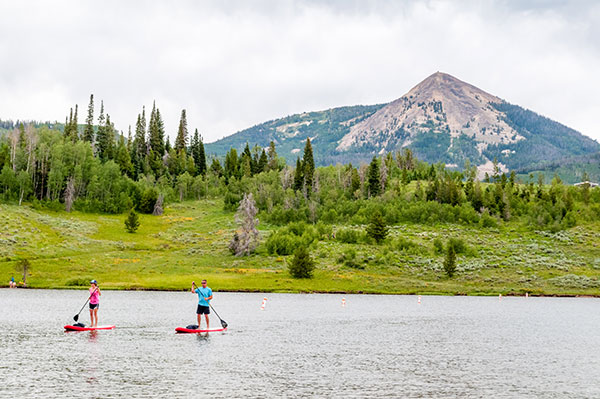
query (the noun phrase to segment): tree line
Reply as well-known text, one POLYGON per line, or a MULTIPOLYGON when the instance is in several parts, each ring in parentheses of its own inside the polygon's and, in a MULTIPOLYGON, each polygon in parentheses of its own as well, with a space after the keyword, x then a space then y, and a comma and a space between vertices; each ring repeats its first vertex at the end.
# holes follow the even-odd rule
POLYGON ((500 173, 498 168, 482 182, 476 178, 476 169, 467 162, 462 172, 448 170, 442 163, 434 164, 421 161, 408 149, 373 157, 370 163, 336 165, 316 168, 311 140, 307 138, 295 164, 289 166, 277 153, 274 141, 266 148, 247 143, 241 153, 232 147, 223 158, 207 158, 202 137, 196 128, 193 135, 189 134, 186 110, 182 110, 174 143, 170 143, 159 108, 154 103, 148 116, 144 107, 138 115, 133 131, 130 126, 126 135, 116 129, 102 101, 96 118, 93 94, 90 99, 84 124, 79 124, 79 106, 70 110, 63 126, 19 122, 0 138, 0 201, 21 204, 25 202, 50 208, 91 212, 122 213, 133 209, 145 213, 160 212, 164 203, 209 197, 223 198, 225 209, 235 211, 246 194, 251 194, 256 204, 259 219, 274 224, 287 224, 291 222, 363 224, 377 211, 388 225, 406 222, 429 223, 466 223, 492 227, 509 220, 518 219, 535 228, 557 230, 573 226, 580 220, 600 220, 600 190, 585 186, 577 187, 564 185, 557 176, 548 186, 542 179, 518 182, 514 173, 500 173))

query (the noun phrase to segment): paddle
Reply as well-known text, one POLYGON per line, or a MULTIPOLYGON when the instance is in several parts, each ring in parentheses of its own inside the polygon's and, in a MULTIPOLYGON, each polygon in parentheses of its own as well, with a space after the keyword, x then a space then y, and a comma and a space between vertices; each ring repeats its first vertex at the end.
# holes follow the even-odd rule
MULTIPOLYGON (((219 319, 223 328, 227 328, 228 325, 224 320, 223 321, 215 310, 210 303, 210 302, 206 301, 208 302, 210 307, 213 311, 215 314, 219 319)), ((198 288, 194 282, 193 285, 197 288, 198 288)))
MULTIPOLYGON (((73 317, 74 321, 77 322, 80 314, 83 310, 91 298, 92 295, 88 298, 83 306, 78 313, 78 314, 73 317)), ((93 293, 92 294, 98 290, 98 288, 97 286, 93 293)))

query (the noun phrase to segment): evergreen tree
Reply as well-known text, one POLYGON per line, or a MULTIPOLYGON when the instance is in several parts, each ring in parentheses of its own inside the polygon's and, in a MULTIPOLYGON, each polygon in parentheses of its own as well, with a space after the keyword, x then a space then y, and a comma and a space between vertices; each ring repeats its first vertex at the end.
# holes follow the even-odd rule
POLYGON ((175 148, 178 152, 182 151, 186 151, 188 143, 188 133, 187 122, 186 111, 184 108, 181 113, 180 121, 176 138, 175 143, 175 148))
POLYGON ((289 272, 293 278, 312 278, 315 267, 315 264, 311 257, 307 247, 301 245, 295 250, 293 259, 289 267, 289 272))
POLYGON ((78 118, 78 106, 76 103, 75 108, 75 110, 72 123, 71 132, 71 138, 73 142, 74 142, 78 141, 79 137, 78 118))
POLYGON ((306 190, 309 196, 312 191, 314 178, 314 173, 315 167, 312 147, 311 145, 310 138, 307 138, 306 143, 304 150, 303 165, 304 183, 306 187, 306 190))
POLYGON ((169 154, 170 153, 172 148, 170 143, 170 139, 168 135, 165 139, 165 153, 169 154))
POLYGON ((456 270, 456 255, 455 251, 454 246, 449 243, 448 242, 446 255, 444 260, 443 265, 444 270, 448 276, 448 277, 452 277, 454 274, 456 270))
POLYGON ((369 224, 366 230, 367 236, 375 240, 377 244, 381 243, 386 237, 388 233, 388 228, 380 212, 376 210, 372 216, 369 224))
POLYGON ((278 169, 278 156, 276 150, 274 141, 270 141, 268 152, 268 166, 269 170, 274 170, 278 169))
POLYGON ((199 134, 197 129, 195 129, 194 135, 192 139, 191 149, 197 174, 205 175, 207 169, 205 152, 203 143, 202 138, 199 134))
POLYGON ((257 167, 257 173, 260 173, 266 170, 268 163, 268 159, 266 153, 263 148, 260 156, 257 167))
MULTIPOLYGON (((131 177, 133 176, 133 166, 131 160, 130 154, 125 143, 125 139, 123 135, 120 136, 116 152, 116 161, 123 175, 127 175, 131 177)), ((131 131, 129 134, 131 135, 131 131)))
POLYGON ((223 173, 223 171, 220 163, 218 159, 217 158, 213 158, 210 169, 216 176, 221 177, 223 173))
POLYGON ((368 197, 374 197, 379 195, 381 191, 381 187, 379 167, 378 160, 374 156, 369 166, 368 173, 368 183, 367 187, 368 191, 367 193, 368 197))
POLYGON ((303 183, 304 181, 302 163, 298 157, 297 159, 295 173, 294 178, 293 189, 296 191, 301 191, 303 187, 303 183))
POLYGON ((360 189, 361 185, 360 177, 356 168, 352 167, 351 163, 350 165, 351 171, 351 177, 350 192, 351 196, 356 196, 357 191, 361 190, 360 189))
POLYGON ((237 152, 235 148, 231 148, 226 155, 225 160, 224 171, 224 175, 227 180, 238 177, 238 169, 239 171, 237 152))
POLYGON ((106 118, 104 114, 104 110, 103 101, 101 101, 101 105, 100 114, 98 118, 98 127, 96 149, 98 158, 104 161, 108 160, 108 154, 110 143, 109 145, 109 140, 106 123, 106 118))
POLYGON ((126 228, 127 232, 131 233, 135 233, 137 229, 138 229, 140 224, 139 219, 139 217, 136 212, 132 209, 131 209, 124 223, 126 228))
MULTIPOLYGON (((251 176, 255 173, 256 167, 254 164, 254 160, 250 151, 249 145, 247 142, 246 145, 240 157, 240 166, 243 167, 245 162, 244 158, 247 158, 250 168, 250 176, 251 176)), ((242 175, 246 175, 243 172, 242 175)))
POLYGON ((86 124, 84 128, 83 136, 83 140, 90 143, 94 144, 94 129, 93 122, 94 106, 93 93, 90 96, 90 102, 88 106, 88 112, 86 120, 86 124))

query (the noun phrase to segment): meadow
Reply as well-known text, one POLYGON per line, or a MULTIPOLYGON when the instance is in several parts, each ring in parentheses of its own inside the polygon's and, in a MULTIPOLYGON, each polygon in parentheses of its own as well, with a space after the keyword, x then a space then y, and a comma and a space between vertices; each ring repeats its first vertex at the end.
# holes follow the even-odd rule
POLYGON ((260 223, 261 243, 252 256, 235 258, 228 250, 228 244, 236 228, 233 211, 225 211, 221 198, 169 204, 162 216, 140 215, 140 228, 135 234, 127 233, 124 227, 125 215, 115 215, 35 209, 29 205, 0 205, 0 286, 8 286, 9 278, 22 279, 21 261, 26 258, 31 264, 27 278, 28 288, 86 288, 91 278, 97 279, 103 289, 189 290, 192 280, 208 279, 210 287, 218 291, 302 292, 334 292, 388 294, 509 295, 581 295, 600 296, 600 222, 589 222, 555 233, 534 230, 517 221, 502 223, 496 227, 456 224, 402 224, 391 226, 388 238, 380 245, 365 242, 343 243, 335 232, 353 230, 361 234, 365 226, 331 225, 331 234, 325 234, 311 245, 311 254, 317 265, 313 279, 293 279, 286 270, 292 256, 270 256, 264 241, 278 227, 260 223), (457 273, 452 279, 445 275, 442 266, 444 255, 434 247, 436 238, 446 243, 449 238, 461 239, 464 249, 457 257, 457 273))

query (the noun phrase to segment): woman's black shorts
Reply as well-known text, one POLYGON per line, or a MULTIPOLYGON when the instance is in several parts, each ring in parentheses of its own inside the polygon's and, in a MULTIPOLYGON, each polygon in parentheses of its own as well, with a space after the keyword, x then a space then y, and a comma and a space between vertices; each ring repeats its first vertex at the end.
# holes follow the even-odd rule
POLYGON ((208 306, 198 305, 196 314, 210 314, 210 309, 208 306))
POLYGON ((89 307, 91 309, 99 308, 99 304, 91 304, 90 302, 89 307))

